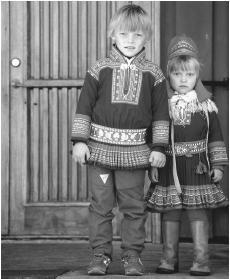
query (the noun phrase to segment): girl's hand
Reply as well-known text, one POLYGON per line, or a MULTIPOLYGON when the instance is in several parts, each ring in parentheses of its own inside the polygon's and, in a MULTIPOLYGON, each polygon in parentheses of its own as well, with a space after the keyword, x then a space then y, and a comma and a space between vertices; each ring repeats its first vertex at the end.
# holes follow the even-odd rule
POLYGON ((149 162, 150 162, 152 167, 155 167, 160 168, 164 167, 166 161, 166 157, 163 153, 156 151, 152 151, 150 155, 149 162))
POLYGON ((222 181, 223 176, 223 172, 221 170, 217 169, 212 169, 210 173, 211 177, 213 182, 216 183, 220 181, 221 179, 222 181))
POLYGON ((149 173, 148 171, 150 181, 154 183, 154 182, 158 182, 158 169, 156 167, 152 167, 149 169, 149 173))
POLYGON ((89 159, 90 155, 90 152, 88 147, 85 143, 81 142, 76 143, 73 147, 73 158, 75 161, 76 162, 80 163, 81 165, 87 163, 85 162, 89 159))

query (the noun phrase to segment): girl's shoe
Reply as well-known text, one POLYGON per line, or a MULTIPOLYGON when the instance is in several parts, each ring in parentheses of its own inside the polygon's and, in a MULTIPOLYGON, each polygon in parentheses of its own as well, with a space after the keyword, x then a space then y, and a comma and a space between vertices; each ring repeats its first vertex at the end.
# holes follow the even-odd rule
POLYGON ((167 260, 162 259, 160 265, 157 267, 156 272, 156 273, 161 274, 170 274, 177 273, 178 271, 178 263, 174 264, 171 264, 166 261, 167 260))
POLYGON ((202 265, 198 263, 194 262, 196 263, 193 263, 193 265, 190 270, 190 275, 197 276, 209 276, 211 273, 209 267, 206 265, 202 265))
POLYGON ((209 261, 208 242, 208 222, 198 220, 196 221, 192 221, 191 224, 191 228, 194 245, 194 258, 193 265, 190 270, 190 275, 197 276, 206 276, 210 275, 209 261))
POLYGON ((163 274, 172 274, 178 272, 178 252, 179 238, 180 222, 176 221, 166 221, 166 220, 162 222, 163 242, 163 256, 158 267, 156 271, 156 273, 163 274))

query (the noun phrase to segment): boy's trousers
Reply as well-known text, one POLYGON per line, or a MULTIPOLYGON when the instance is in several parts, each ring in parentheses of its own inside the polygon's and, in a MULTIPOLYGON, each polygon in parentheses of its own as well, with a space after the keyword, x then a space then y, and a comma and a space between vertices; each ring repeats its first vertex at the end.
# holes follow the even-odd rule
POLYGON ((90 243, 94 254, 105 254, 112 257, 112 238, 113 234, 112 225, 112 220, 114 216, 112 210, 117 204, 119 209, 123 214, 123 219, 121 225, 121 247, 123 251, 123 256, 129 253, 136 253, 140 254, 144 247, 145 233, 145 223, 147 215, 144 198, 144 186, 145 170, 134 170, 130 171, 124 170, 112 170, 96 166, 89 166, 88 170, 88 174, 90 189, 89 223, 89 229, 90 243))

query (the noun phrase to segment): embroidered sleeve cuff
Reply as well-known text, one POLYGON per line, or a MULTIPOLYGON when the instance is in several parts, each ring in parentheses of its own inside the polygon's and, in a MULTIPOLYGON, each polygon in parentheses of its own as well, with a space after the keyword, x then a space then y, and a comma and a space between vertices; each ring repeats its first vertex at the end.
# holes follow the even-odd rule
POLYGON ((167 146, 169 142, 169 121, 154 121, 152 124, 152 142, 153 146, 167 146))
POLYGON ((75 143, 80 141, 85 142, 87 141, 90 135, 91 121, 89 116, 81 114, 76 114, 74 119, 73 121, 72 130, 72 134, 71 138, 72 142, 76 142, 75 143))
POLYGON ((208 144, 208 148, 210 163, 212 167, 223 165, 228 165, 228 159, 225 145, 223 141, 217 141, 208 144))

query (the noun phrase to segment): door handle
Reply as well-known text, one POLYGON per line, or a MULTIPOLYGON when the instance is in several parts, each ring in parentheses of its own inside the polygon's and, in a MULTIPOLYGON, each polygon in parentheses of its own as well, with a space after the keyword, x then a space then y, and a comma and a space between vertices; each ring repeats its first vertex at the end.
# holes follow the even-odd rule
POLYGON ((13 80, 12 79, 11 86, 15 88, 25 87, 27 87, 23 84, 18 80, 13 80))

